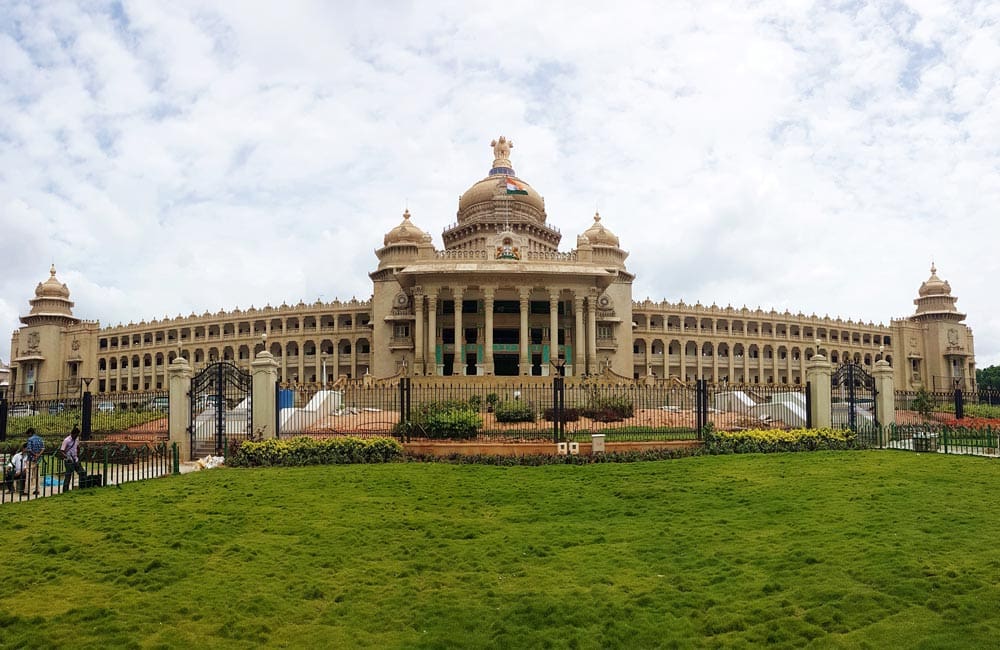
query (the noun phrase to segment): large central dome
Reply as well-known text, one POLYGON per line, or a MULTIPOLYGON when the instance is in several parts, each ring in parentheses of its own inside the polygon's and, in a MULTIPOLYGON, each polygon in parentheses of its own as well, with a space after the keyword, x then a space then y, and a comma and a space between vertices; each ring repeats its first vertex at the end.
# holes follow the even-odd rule
POLYGON ((472 221, 483 221, 498 222, 523 220, 527 219, 539 223, 545 223, 544 200, 529 184, 517 177, 509 158, 513 143, 502 136, 491 143, 495 158, 487 177, 474 184, 460 197, 457 219, 460 224, 472 221))

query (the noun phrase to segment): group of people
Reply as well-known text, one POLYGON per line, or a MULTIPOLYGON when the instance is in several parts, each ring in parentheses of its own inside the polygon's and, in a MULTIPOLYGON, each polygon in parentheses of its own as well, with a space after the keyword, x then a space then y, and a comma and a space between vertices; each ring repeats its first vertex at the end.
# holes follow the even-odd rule
MULTIPOLYGON (((17 452, 9 459, 4 467, 4 486, 25 497, 30 489, 35 497, 40 494, 39 464, 45 448, 44 440, 32 426, 25 433, 29 436, 17 452)), ((78 474, 81 479, 85 477, 86 473, 80 460, 79 447, 80 427, 74 426, 69 435, 64 438, 57 453, 64 462, 64 475, 62 487, 64 492, 71 488, 73 473, 78 474)))

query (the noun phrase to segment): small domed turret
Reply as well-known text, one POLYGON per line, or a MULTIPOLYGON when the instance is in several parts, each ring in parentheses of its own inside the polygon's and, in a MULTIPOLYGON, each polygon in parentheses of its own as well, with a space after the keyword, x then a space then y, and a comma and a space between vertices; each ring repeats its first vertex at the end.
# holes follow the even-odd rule
POLYGON ((591 245, 604 246, 608 246, 618 248, 620 245, 619 238, 615 235, 602 224, 600 214, 595 212, 593 225, 583 233, 591 245))
POLYGON ((384 246, 403 244, 418 244, 431 241, 431 236, 417 227, 410 220, 411 216, 407 208, 403 215, 403 221, 396 227, 387 233, 384 237, 384 246))

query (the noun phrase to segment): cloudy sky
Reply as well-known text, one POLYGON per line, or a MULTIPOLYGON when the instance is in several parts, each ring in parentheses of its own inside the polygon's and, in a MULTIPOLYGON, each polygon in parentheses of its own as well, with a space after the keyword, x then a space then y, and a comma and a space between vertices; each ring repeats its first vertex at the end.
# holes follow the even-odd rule
POLYGON ((913 312, 913 298, 934 261, 975 333, 979 367, 1000 364, 1000 316, 997 309, 1000 173, 1000 3, 927 0, 892 2, 492 2, 73 2, 0 0, 0 334, 8 337, 52 263, 73 294, 76 315, 105 325, 249 306, 369 297, 375 249, 408 207, 416 224, 436 237, 454 221, 458 195, 486 174, 493 159, 489 141, 503 134, 515 142, 511 158, 519 176, 545 196, 549 221, 564 232, 563 250, 569 250, 597 210, 629 251, 635 298, 770 308, 884 323, 913 312))

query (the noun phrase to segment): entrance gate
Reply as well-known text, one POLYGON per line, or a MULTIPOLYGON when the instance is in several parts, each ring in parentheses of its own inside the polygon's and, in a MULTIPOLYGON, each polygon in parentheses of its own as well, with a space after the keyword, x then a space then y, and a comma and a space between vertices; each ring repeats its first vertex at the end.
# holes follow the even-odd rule
POLYGON ((839 367, 832 375, 832 421, 834 425, 849 429, 857 433, 871 433, 878 430, 878 420, 875 379, 857 363, 848 363, 839 367))
POLYGON ((212 363, 192 378, 190 393, 190 427, 192 460, 208 454, 222 455, 228 440, 244 440, 252 438, 252 412, 250 401, 252 382, 251 374, 240 369, 233 362, 221 361, 212 363))

